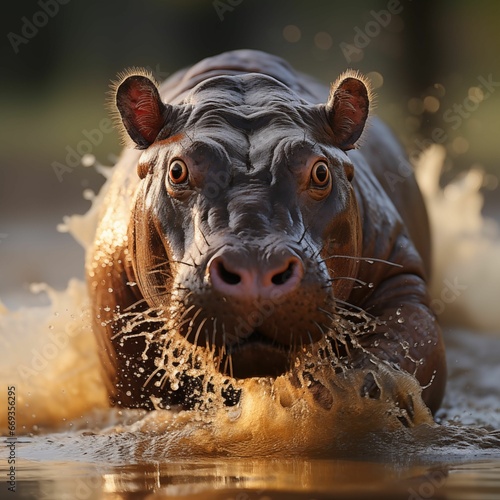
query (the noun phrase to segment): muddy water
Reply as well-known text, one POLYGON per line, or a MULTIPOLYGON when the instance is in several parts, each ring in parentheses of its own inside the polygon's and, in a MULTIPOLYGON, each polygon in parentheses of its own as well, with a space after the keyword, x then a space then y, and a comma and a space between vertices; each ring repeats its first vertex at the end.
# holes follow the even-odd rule
MULTIPOLYGON (((99 372, 95 345, 89 325, 88 301, 83 283, 73 279, 62 293, 42 284, 37 290, 50 296, 50 306, 0 310, 0 345, 7 356, 0 366, 2 387, 0 425, 5 442, 0 460, 3 476, 14 462, 13 483, 1 482, 0 498, 68 499, 189 498, 197 499, 390 498, 500 498, 500 324, 498 304, 500 276, 500 245, 494 224, 481 218, 480 174, 475 172, 439 190, 436 176, 443 158, 437 148, 422 161, 419 179, 428 200, 437 243, 434 306, 445 323, 456 320, 466 327, 445 327, 450 378, 445 401, 434 422, 419 401, 417 388, 411 378, 385 371, 383 365, 374 369, 374 376, 381 381, 382 397, 377 400, 358 397, 362 374, 340 374, 328 388, 335 403, 329 408, 318 407, 305 382, 299 389, 285 376, 273 381, 256 378, 241 384, 242 397, 239 405, 226 409, 215 401, 192 412, 180 412, 173 409, 147 412, 108 408, 99 372), (400 394, 413 394, 415 406, 411 420, 395 402, 400 394), (8 421, 4 401, 10 404, 7 387, 13 388, 15 418, 8 421)), ((66 225, 84 246, 90 241, 99 197, 86 217, 73 217, 66 225)), ((307 359, 297 359, 297 372, 307 359)))

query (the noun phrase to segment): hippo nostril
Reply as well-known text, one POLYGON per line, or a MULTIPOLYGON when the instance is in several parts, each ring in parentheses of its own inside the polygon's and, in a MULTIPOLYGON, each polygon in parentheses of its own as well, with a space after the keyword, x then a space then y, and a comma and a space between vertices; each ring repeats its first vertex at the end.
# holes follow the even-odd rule
POLYGON ((281 285, 287 282, 291 277, 294 273, 294 267, 295 263, 292 261, 285 270, 274 275, 271 279, 272 283, 276 285, 281 285))
POLYGON ((282 294, 290 293, 298 287, 304 273, 302 261, 295 257, 285 256, 272 259, 262 262, 257 258, 251 259, 235 252, 228 252, 213 257, 208 263, 206 272, 207 276, 207 281, 213 289, 227 297, 231 296, 250 300, 257 297, 264 297, 278 291, 282 294))
POLYGON ((226 284, 233 285, 239 284, 241 282, 241 278, 238 274, 231 272, 227 270, 222 262, 219 262, 217 268, 218 266, 218 271, 219 275, 221 278, 226 284))

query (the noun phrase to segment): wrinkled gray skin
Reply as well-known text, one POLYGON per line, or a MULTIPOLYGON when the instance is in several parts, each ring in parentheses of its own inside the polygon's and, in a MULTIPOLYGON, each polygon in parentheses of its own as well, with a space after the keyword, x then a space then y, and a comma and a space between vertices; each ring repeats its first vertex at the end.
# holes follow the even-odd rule
MULTIPOLYGON (((328 98, 328 89, 295 72, 283 60, 258 51, 235 51, 205 60, 167 80, 160 88, 161 100, 153 83, 142 75, 125 77, 117 88, 116 103, 123 125, 138 149, 126 149, 118 164, 104 203, 94 245, 87 257, 87 275, 95 317, 95 328, 111 401, 119 406, 152 408, 151 394, 162 399, 163 404, 193 405, 190 393, 201 381, 185 377, 182 389, 175 391, 146 382, 155 369, 152 352, 143 360, 144 336, 136 336, 124 341, 120 333, 125 323, 113 313, 158 307, 165 311, 152 330, 162 322, 197 344, 215 346, 221 371, 239 377, 276 376, 290 369, 296 349, 317 341, 328 331, 335 332, 338 318, 360 309, 379 320, 377 328, 359 338, 364 347, 382 359, 415 375, 424 388, 423 399, 434 412, 439 406, 445 386, 445 358, 439 327, 430 306, 426 283, 429 265, 429 231, 425 208, 413 175, 400 173, 405 155, 384 124, 374 119, 357 146, 369 109, 368 94, 362 82, 352 75, 339 79, 328 98)), ((339 346, 337 354, 348 359, 354 368, 369 365, 369 357, 358 348, 339 346)), ((227 403, 233 405, 238 396, 228 394, 227 403)))

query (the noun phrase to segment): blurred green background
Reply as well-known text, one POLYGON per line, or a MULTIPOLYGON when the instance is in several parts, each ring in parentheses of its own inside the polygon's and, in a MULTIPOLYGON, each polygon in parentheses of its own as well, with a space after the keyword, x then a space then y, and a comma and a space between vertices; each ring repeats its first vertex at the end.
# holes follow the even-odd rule
MULTIPOLYGON (((65 165, 68 148, 77 149, 108 115, 104 105, 109 83, 121 69, 131 66, 146 66, 160 79, 207 56, 235 48, 253 48, 272 52, 287 59, 293 66, 328 83, 349 66, 369 75, 377 90, 377 114, 389 123, 411 154, 421 149, 420 145, 433 139, 444 144, 449 152, 446 177, 477 164, 487 171, 486 211, 493 213, 498 195, 496 176, 500 173, 498 157, 500 102, 500 1, 396 0, 338 2, 327 0, 161 0, 127 1, 38 0, 10 3, 1 15, 0 122, 1 149, 0 164, 0 299, 13 304, 31 281, 45 281, 61 287, 71 275, 83 276, 82 252, 69 236, 58 234, 55 227, 65 214, 82 213, 90 206, 81 194, 85 188, 97 190, 103 181, 92 169, 78 166, 57 176, 54 170, 54 161, 65 165)), ((116 132, 93 134, 96 144, 90 150, 101 163, 110 164, 121 149, 116 132)))

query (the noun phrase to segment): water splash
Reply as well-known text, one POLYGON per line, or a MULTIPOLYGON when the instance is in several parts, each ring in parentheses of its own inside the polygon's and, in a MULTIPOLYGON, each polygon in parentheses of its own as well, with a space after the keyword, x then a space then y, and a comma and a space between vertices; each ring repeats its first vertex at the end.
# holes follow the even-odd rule
MULTIPOLYGON (((334 354, 327 339, 308 351, 299 352, 292 372, 274 379, 257 378, 241 381, 221 374, 215 365, 213 355, 202 348, 193 346, 180 335, 162 330, 143 333, 151 344, 165 346, 164 354, 157 362, 157 376, 152 383, 168 383, 174 391, 182 386, 182 371, 193 377, 202 377, 204 381, 195 410, 161 409, 152 412, 109 409, 91 328, 86 286, 78 280, 71 280, 66 291, 57 292, 46 285, 38 285, 36 290, 49 294, 51 306, 10 311, 0 307, 0 342, 10 358, 0 369, 0 380, 8 385, 16 385, 18 412, 18 433, 30 433, 50 430, 97 429, 93 451, 101 456, 119 452, 123 458, 123 442, 131 449, 130 453, 154 457, 218 454, 243 456, 315 453, 346 449, 368 435, 399 432, 413 440, 411 428, 434 429, 434 423, 420 397, 421 390, 414 378, 375 360, 369 369, 359 370, 346 369, 341 360, 332 361, 334 354), (224 404, 224 393, 230 389, 241 392, 238 403, 232 406, 224 404), (114 446, 108 449, 104 436, 114 436, 114 446), (197 363, 185 363, 190 358, 197 363)), ((433 148, 423 156, 418 172, 419 180, 428 203, 436 241, 436 277, 434 288, 436 300, 443 300, 439 283, 459 277, 469 288, 454 301, 445 303, 443 318, 452 315, 459 307, 471 312, 467 317, 478 326, 499 326, 496 308, 475 309, 477 275, 466 281, 466 274, 457 275, 466 258, 471 259, 479 273, 487 255, 499 263, 497 234, 480 216, 481 199, 477 174, 471 174, 476 181, 456 181, 442 191, 438 186, 439 172, 444 158, 440 149, 433 148), (461 225, 448 222, 462 219, 453 215, 458 208, 468 214, 465 233, 461 225), (478 246, 474 245, 471 235, 478 238, 478 246), (463 239, 467 250, 462 250, 463 239)), ((100 205, 109 187, 107 182, 98 195, 92 198, 92 207, 85 215, 66 217, 62 229, 68 231, 86 248, 93 241, 100 205)), ((146 318, 130 317, 124 336, 146 318)), ((356 332, 346 323, 345 332, 356 345, 356 332)), ((497 287, 500 279, 494 282, 490 272, 486 286, 497 287)), ((0 429, 4 432, 7 424, 3 413, 0 417, 0 429)), ((108 178, 110 170, 99 165, 100 171, 108 178)), ((73 433, 70 439, 74 445, 78 440, 73 433)), ((162 401, 156 401, 158 409, 163 407, 162 401)))
POLYGON ((497 304, 500 293, 500 233, 497 222, 482 216, 483 197, 480 191, 485 179, 484 172, 478 168, 473 168, 448 183, 444 188, 440 188, 439 181, 445 161, 445 147, 434 145, 422 154, 416 167, 416 176, 427 204, 431 225, 433 244, 433 279, 431 283, 431 291, 434 309, 442 322, 480 330, 500 333, 500 309, 497 304))

